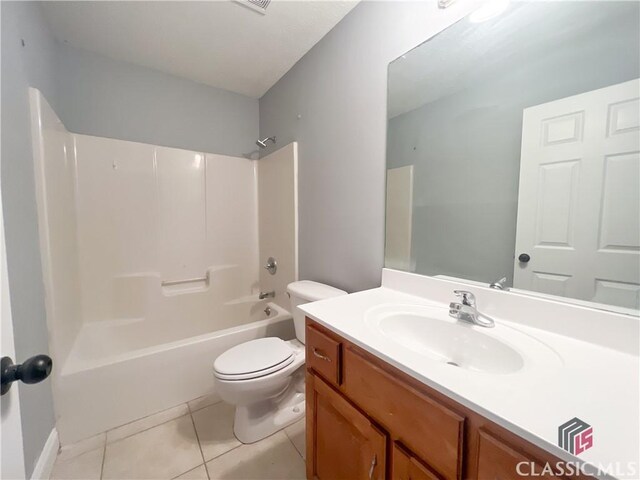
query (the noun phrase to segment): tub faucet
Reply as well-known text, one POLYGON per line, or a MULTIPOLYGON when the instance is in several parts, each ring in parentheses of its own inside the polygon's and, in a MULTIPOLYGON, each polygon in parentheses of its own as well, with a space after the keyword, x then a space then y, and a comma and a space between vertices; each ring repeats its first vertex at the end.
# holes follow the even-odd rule
POLYGON ((449 315, 454 318, 476 325, 489 328, 494 327, 495 323, 493 319, 478 312, 476 305, 474 294, 468 291, 454 290, 454 294, 462 299, 461 303, 451 302, 449 308, 449 315))
POLYGON ((271 291, 269 292, 260 292, 259 295, 259 299, 262 300, 268 298, 274 298, 275 296, 275 291, 271 291))

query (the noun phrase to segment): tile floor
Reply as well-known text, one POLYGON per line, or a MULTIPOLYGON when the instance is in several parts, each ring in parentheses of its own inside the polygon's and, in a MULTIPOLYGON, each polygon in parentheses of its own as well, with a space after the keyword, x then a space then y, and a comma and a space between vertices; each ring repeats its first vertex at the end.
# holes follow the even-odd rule
POLYGON ((243 445, 232 435, 233 407, 221 402, 216 397, 203 397, 117 428, 70 446, 63 447, 58 456, 51 476, 51 480, 148 479, 236 479, 240 480, 257 479, 305 479, 305 430, 304 419, 253 445, 243 445))

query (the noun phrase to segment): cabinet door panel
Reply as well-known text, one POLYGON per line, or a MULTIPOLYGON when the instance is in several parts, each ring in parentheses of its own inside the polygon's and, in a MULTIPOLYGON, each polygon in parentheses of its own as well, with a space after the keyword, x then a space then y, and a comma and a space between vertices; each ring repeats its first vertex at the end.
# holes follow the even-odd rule
POLYGON ((308 420, 309 433, 307 437, 310 442, 308 453, 308 477, 323 480, 381 480, 385 479, 386 457, 386 434, 378 428, 338 393, 317 376, 307 375, 307 393, 311 408, 307 411, 312 415, 308 420))
POLYGON ((425 466, 413 455, 396 442, 393 444, 392 460, 392 469, 391 480, 441 480, 441 477, 431 471, 425 466))
MULTIPOLYGON (((520 480, 524 477, 519 473, 519 469, 524 473, 529 474, 533 469, 539 473, 543 470, 531 460, 483 429, 479 430, 479 444, 477 476, 478 480, 520 480)), ((539 474, 534 476, 539 480, 551 480, 551 477, 539 474)))
POLYGON ((346 347, 344 351, 344 370, 343 386, 346 396, 393 435, 391 437, 405 445, 445 479, 454 480, 461 478, 462 470, 463 433, 465 419, 440 403, 418 391, 371 362, 351 347, 346 347))

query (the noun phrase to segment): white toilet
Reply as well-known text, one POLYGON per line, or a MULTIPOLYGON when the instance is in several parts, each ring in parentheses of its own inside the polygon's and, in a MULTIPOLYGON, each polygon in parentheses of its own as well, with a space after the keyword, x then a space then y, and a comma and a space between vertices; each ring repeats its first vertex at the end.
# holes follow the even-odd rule
POLYGON ((219 356, 214 363, 214 373, 217 392, 225 402, 236 405, 234 424, 234 433, 242 443, 253 443, 270 435, 303 417, 305 409, 304 384, 305 340, 305 315, 297 306, 306 303, 346 294, 346 292, 320 283, 309 281, 292 282, 287 287, 297 340, 285 341, 276 337, 262 338, 246 342, 231 348, 219 356))

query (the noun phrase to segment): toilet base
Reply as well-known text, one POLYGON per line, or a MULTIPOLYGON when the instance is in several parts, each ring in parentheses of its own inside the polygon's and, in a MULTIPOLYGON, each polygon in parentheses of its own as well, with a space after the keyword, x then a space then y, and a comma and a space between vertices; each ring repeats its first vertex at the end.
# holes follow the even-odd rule
POLYGON ((234 422, 234 434, 239 441, 246 444, 254 443, 267 437, 303 418, 305 414, 304 370, 295 373, 290 385, 284 393, 278 397, 247 405, 240 405, 236 407, 234 422))

